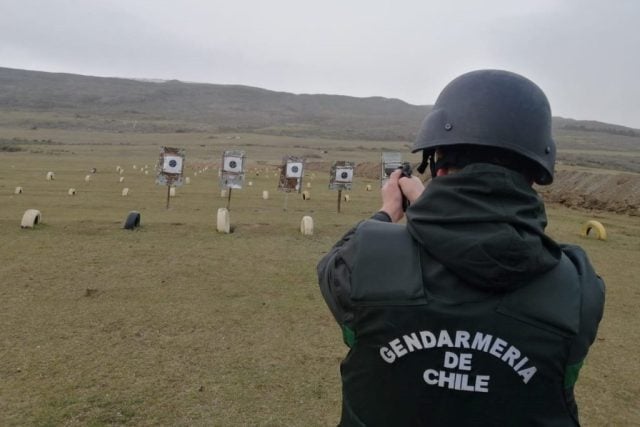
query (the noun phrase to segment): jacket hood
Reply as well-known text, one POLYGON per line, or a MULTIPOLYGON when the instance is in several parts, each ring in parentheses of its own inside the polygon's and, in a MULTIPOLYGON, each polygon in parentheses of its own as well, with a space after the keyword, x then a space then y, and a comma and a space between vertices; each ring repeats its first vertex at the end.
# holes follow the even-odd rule
POLYGON ((470 165, 458 172, 433 179, 418 200, 407 209, 407 229, 429 254, 462 280, 474 286, 489 290, 510 290, 523 284, 533 277, 551 269, 560 261, 561 249, 553 240, 544 234, 547 220, 542 200, 521 174, 500 166, 479 163, 470 165))

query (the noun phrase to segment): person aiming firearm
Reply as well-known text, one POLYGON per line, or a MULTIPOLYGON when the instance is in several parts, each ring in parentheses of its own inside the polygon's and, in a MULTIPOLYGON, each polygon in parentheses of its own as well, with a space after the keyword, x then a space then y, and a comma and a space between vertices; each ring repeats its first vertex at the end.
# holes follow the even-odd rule
POLYGON ((461 75, 446 86, 423 123, 412 152, 422 152, 421 173, 429 168, 432 179, 425 188, 418 178, 403 176, 401 169, 393 172, 381 191, 381 210, 352 229, 320 260, 317 270, 322 295, 340 328, 349 351, 341 365, 342 387, 341 426, 579 426, 578 411, 572 391, 603 314, 604 285, 581 248, 557 243, 544 233, 547 222, 544 205, 532 184, 547 185, 553 181, 556 147, 551 135, 551 111, 546 96, 538 86, 520 75, 500 70, 480 70, 461 75), (411 204, 404 212, 403 197, 411 204), (406 216, 406 225, 397 223, 406 216))

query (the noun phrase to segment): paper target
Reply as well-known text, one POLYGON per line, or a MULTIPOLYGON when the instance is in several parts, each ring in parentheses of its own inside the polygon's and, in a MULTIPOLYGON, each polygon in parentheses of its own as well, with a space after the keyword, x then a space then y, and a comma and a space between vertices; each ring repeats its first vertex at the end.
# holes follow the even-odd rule
POLYGON ((337 161, 333 163, 330 171, 329 180, 329 189, 334 190, 351 190, 353 179, 354 179, 355 163, 346 161, 337 161))
POLYGON ((182 174, 182 166, 183 164, 182 157, 173 155, 165 155, 164 158, 162 170, 164 173, 177 174, 182 174))
POLYGON ((299 162, 288 162, 286 168, 286 178, 301 178, 303 173, 303 163, 299 162))
POLYGON ((304 173, 304 159, 299 157, 292 156, 288 156, 282 159, 284 160, 280 168, 280 172, 278 188, 280 191, 289 192, 301 192, 302 184, 304 173))
POLYGON ((335 177, 336 182, 352 182, 353 180, 353 169, 349 168, 336 168, 336 172, 335 177))
POLYGON ((394 171, 402 166, 402 153, 389 153, 382 153, 381 158, 381 173, 380 175, 381 187, 385 184, 389 177, 394 171))
POLYGON ((240 157, 224 157, 223 172, 238 173, 243 173, 243 159, 240 157))
POLYGON ((183 149, 168 147, 163 147, 156 168, 157 175, 156 178, 156 183, 162 185, 178 186, 182 185, 185 157, 183 149))

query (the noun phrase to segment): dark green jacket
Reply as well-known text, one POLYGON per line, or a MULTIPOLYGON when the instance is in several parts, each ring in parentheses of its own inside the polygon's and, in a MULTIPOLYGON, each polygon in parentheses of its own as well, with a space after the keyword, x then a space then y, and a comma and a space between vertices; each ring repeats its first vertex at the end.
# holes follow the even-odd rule
POLYGON ((342 425, 559 425, 578 425, 573 389, 578 372, 597 331, 604 304, 604 284, 594 272, 581 248, 558 245, 545 235, 546 218, 540 198, 521 175, 498 166, 474 164, 453 175, 434 179, 419 199, 407 210, 407 226, 382 223, 389 220, 382 212, 350 231, 319 263, 318 271, 322 294, 340 326, 350 350, 341 367, 343 382, 343 406, 342 425))

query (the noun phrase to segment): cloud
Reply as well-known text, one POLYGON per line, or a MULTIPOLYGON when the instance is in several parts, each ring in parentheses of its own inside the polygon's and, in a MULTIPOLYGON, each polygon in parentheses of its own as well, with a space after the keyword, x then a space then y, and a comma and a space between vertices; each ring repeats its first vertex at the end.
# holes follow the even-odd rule
POLYGON ((0 20, 0 55, 4 66, 97 75, 158 78, 258 86, 281 91, 394 97, 418 104, 433 104, 440 90, 455 76, 477 68, 503 68, 518 72, 537 82, 549 96, 555 113, 571 117, 597 119, 640 127, 637 75, 640 32, 634 30, 639 15, 640 3, 632 1, 603 2, 579 0, 522 2, 500 0, 444 2, 409 0, 402 1, 368 0, 305 2, 290 0, 251 1, 159 0, 55 0, 47 1, 23 0, 5 5, 0 20))

